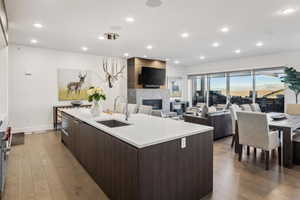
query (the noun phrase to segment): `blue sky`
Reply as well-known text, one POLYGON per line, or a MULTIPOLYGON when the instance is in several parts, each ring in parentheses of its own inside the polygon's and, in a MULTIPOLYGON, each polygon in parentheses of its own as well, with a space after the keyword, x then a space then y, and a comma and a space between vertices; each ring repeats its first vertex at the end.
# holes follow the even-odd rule
MULTIPOLYGON (((241 76, 239 77, 232 77, 230 78, 230 82, 231 90, 248 90, 252 88, 252 77, 250 76, 241 76)), ((283 85, 279 78, 275 77, 262 75, 258 75, 257 77, 256 75, 256 87, 259 88, 257 89, 262 88, 272 85, 275 87, 280 87, 280 89, 283 85)), ((222 90, 226 89, 226 83, 225 78, 211 78, 211 82, 210 83, 212 88, 218 90, 222 90)))

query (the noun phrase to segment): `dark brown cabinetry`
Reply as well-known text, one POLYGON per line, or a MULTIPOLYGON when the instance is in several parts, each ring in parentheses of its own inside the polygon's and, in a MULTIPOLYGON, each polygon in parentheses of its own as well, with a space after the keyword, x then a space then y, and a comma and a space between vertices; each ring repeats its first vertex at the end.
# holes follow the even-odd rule
POLYGON ((181 149, 181 139, 171 141, 143 148, 137 148, 118 139, 100 130, 63 113, 63 132, 69 133, 66 135, 62 134, 62 140, 90 175, 111 200, 180 200, 185 199, 194 200, 198 200, 212 191, 213 149, 212 143, 213 139, 212 131, 187 137, 186 142, 187 146, 181 149))
POLYGON ((62 141, 68 148, 73 154, 74 152, 74 141, 75 135, 77 131, 76 125, 78 122, 70 116, 65 115, 63 116, 62 117, 62 141))

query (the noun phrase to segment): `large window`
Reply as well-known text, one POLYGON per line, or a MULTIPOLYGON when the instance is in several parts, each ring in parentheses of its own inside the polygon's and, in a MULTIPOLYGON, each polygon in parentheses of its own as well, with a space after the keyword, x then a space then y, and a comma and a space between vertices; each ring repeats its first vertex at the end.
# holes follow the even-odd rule
POLYGON ((209 104, 212 105, 222 104, 226 104, 227 96, 227 91, 226 87, 227 83, 225 73, 216 73, 218 74, 213 74, 209 75, 209 104))
POLYGON ((260 104, 262 110, 264 111, 268 111, 270 110, 280 112, 284 110, 284 90, 285 88, 284 83, 281 82, 281 78, 284 74, 283 68, 278 70, 259 70, 255 71, 255 85, 256 97, 255 102, 260 104))
POLYGON ((231 103, 241 104, 250 103, 252 102, 253 86, 253 78, 251 74, 251 71, 245 71, 241 72, 234 72, 229 74, 230 85, 229 92, 230 98, 231 103))
POLYGON ((193 77, 191 81, 192 81, 191 85, 192 89, 192 105, 195 106, 200 103, 205 103, 206 101, 205 77, 206 76, 196 76, 198 77, 193 77))
POLYGON ((284 93, 285 85, 281 82, 281 78, 284 74, 284 67, 279 68, 275 68, 259 70, 253 70, 232 72, 208 74, 196 76, 190 76, 189 78, 191 82, 191 102, 193 106, 195 106, 200 103, 207 103, 209 106, 214 105, 225 104, 229 99, 231 103, 234 103, 239 105, 243 104, 258 103, 263 111, 268 112, 284 112, 284 93))

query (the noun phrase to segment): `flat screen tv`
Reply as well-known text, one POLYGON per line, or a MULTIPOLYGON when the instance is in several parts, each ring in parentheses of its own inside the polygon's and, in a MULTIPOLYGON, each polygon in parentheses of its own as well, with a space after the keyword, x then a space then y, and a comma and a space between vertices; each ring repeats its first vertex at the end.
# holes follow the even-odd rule
POLYGON ((166 73, 165 69, 160 69, 149 67, 142 67, 141 78, 141 84, 145 87, 158 87, 165 84, 166 74, 166 73))

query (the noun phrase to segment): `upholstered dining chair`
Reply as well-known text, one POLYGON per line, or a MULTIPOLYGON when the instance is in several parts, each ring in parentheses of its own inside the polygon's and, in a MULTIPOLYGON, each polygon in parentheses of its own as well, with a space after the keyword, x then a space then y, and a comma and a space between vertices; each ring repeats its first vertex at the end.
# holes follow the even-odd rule
POLYGON ((138 109, 138 113, 146 114, 147 115, 152 115, 152 110, 153 112, 152 107, 153 106, 140 105, 138 109))
POLYGON ((215 106, 211 106, 209 107, 208 108, 208 113, 210 113, 217 112, 217 108, 215 106))
POLYGON ((205 103, 197 103, 196 106, 197 107, 201 109, 202 109, 203 106, 207 104, 205 103))
POLYGON ((239 106, 241 107, 243 111, 252 111, 251 106, 248 104, 243 104, 239 106))
POLYGON ((286 113, 290 115, 300 115, 300 104, 287 104, 286 107, 286 113))
POLYGON ((250 103, 251 110, 254 112, 262 112, 260 107, 259 104, 255 103, 251 104, 250 103))
POLYGON ((236 104, 232 104, 229 108, 231 116, 232 126, 232 134, 233 134, 232 138, 231 149, 234 145, 236 140, 236 131, 237 121, 237 117, 236 113, 237 111, 241 111, 241 108, 236 104))
POLYGON ((278 158, 280 166, 281 164, 281 151, 280 140, 278 136, 278 131, 270 131, 268 121, 267 114, 258 112, 252 112, 240 111, 236 113, 237 115, 238 126, 239 142, 240 147, 239 148, 239 161, 241 161, 242 157, 243 145, 246 145, 262 149, 265 153, 265 169, 268 170, 269 168, 269 155, 271 150, 278 149, 278 158))

